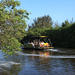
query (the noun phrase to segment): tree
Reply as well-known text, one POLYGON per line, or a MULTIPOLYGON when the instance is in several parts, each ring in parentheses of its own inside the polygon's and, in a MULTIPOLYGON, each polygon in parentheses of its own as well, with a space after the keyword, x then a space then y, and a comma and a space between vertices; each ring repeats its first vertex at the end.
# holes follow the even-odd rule
POLYGON ((0 5, 0 49, 5 52, 9 54, 11 54, 15 52, 17 50, 22 50, 20 49, 21 45, 20 41, 25 35, 26 21, 25 21, 28 17, 29 14, 26 10, 20 9, 15 8, 20 5, 20 2, 16 0, 1 0, 0 5))
POLYGON ((35 22, 32 23, 32 27, 33 27, 36 28, 34 27, 41 28, 50 28, 51 30, 52 24, 52 20, 50 16, 45 16, 41 17, 37 17, 39 18, 32 20, 35 22))
POLYGON ((68 20, 64 20, 66 21, 62 23, 62 28, 65 28, 70 26, 71 25, 68 20))
POLYGON ((53 24, 51 17, 49 16, 42 16, 44 17, 39 17, 36 19, 32 21, 34 21, 31 25, 30 27, 29 25, 28 34, 29 35, 34 35, 38 36, 42 35, 43 32, 46 32, 44 31, 48 29, 51 30, 52 28, 52 22, 53 24))

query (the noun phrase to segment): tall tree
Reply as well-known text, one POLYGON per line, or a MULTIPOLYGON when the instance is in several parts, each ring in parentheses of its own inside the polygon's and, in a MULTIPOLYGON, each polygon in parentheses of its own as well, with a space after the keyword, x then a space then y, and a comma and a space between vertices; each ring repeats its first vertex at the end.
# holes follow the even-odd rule
POLYGON ((62 23, 62 28, 66 28, 70 26, 71 25, 68 20, 64 20, 66 21, 62 23))
POLYGON ((53 24, 51 17, 47 15, 48 16, 38 17, 37 19, 33 20, 33 24, 32 22, 31 26, 29 26, 28 33, 30 35, 42 35, 43 32, 46 32, 44 31, 48 29, 51 30, 52 28, 52 22, 53 24))
POLYGON ((15 8, 18 6, 20 6, 20 2, 16 0, 1 0, 0 3, 0 49, 5 52, 9 54, 11 54, 17 50, 20 50, 21 44, 19 41, 23 38, 21 37, 24 37, 25 33, 26 23, 25 19, 26 21, 26 17, 27 19, 29 14, 26 10, 20 9, 15 8))
POLYGON ((32 27, 43 28, 50 28, 51 30, 52 24, 52 20, 50 16, 44 16, 42 17, 37 17, 39 18, 32 20, 35 22, 32 23, 32 27))

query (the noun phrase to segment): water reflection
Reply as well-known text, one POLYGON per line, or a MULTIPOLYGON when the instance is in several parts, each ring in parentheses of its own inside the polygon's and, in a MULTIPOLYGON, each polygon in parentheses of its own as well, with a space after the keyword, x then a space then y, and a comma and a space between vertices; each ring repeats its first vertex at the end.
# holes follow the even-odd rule
POLYGON ((21 64, 10 61, 1 61, 0 64, 0 75, 18 75, 18 73, 20 70, 20 65, 21 64))
POLYGON ((29 55, 28 54, 26 59, 27 59, 26 63, 23 68, 23 70, 19 72, 19 75, 22 75, 20 74, 25 75, 26 74, 27 75, 31 75, 29 74, 33 75, 37 74, 35 75, 74 75, 75 73, 75 65, 74 67, 75 63, 73 58, 72 60, 73 60, 73 62, 71 60, 70 58, 66 59, 62 58, 64 59, 58 59, 60 58, 56 59, 53 59, 48 57, 54 55, 54 53, 49 51, 31 51, 30 50, 29 55), (71 61, 72 63, 72 64, 71 65, 71 61))
POLYGON ((63 52, 67 53, 67 52, 59 50, 51 51, 43 51, 29 50, 24 50, 24 52, 19 52, 15 55, 11 56, 8 56, 8 58, 4 58, 4 57, 0 51, 1 54, 0 57, 1 55, 0 60, 0 75, 74 75, 75 73, 75 60, 73 57, 73 59, 68 57, 68 58, 65 59, 62 57, 62 59, 60 59, 61 57, 59 55, 64 56, 65 57, 64 53, 63 52), (55 58, 56 56, 57 58, 57 59, 55 58), (62 54, 62 55, 61 55, 61 52, 62 54), (54 55, 54 59, 53 57, 54 55))
POLYGON ((0 75, 18 75, 18 73, 22 68, 21 63, 24 62, 25 58, 25 57, 22 56, 17 54, 12 56, 7 56, 9 55, 4 56, 5 54, 0 51, 0 75))

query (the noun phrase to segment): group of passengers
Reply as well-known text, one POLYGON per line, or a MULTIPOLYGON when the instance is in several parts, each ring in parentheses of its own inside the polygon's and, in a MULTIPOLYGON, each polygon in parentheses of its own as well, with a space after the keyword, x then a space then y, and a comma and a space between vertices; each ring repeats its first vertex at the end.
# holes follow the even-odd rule
POLYGON ((49 43, 45 43, 44 41, 37 42, 39 41, 36 41, 29 43, 32 44, 33 47, 37 47, 35 46, 40 47, 38 46, 43 47, 48 47, 49 45, 49 43))

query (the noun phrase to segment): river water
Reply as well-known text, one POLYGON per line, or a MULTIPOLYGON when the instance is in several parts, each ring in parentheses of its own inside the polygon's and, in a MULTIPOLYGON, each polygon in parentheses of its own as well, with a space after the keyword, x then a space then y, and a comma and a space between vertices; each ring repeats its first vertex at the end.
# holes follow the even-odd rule
POLYGON ((8 56, 6 55, 0 51, 0 75, 75 75, 75 50, 69 49, 48 49, 50 50, 45 51, 47 50, 43 51, 29 50, 25 50, 22 52, 18 52, 14 55, 12 56, 8 56))

